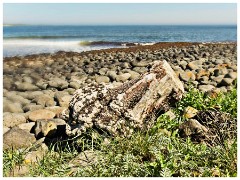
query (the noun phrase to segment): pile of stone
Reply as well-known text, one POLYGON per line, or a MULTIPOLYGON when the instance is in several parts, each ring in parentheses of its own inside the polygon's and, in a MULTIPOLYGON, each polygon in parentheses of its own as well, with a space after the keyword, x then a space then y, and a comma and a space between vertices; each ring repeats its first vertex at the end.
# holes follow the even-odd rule
POLYGON ((164 61, 168 62, 177 75, 184 84, 185 88, 189 81, 197 88, 203 91, 227 91, 231 89, 237 77, 237 56, 236 43, 202 44, 195 44, 184 46, 178 46, 174 47, 174 42, 171 47, 157 49, 152 46, 147 46, 140 50, 128 48, 119 50, 97 51, 91 51, 86 53, 60 52, 53 54, 44 54, 21 57, 4 58, 3 67, 3 119, 4 149, 11 147, 16 141, 16 148, 23 147, 28 147, 28 143, 33 143, 42 137, 53 137, 63 131, 62 128, 66 122, 60 118, 61 112, 68 108, 69 103, 73 95, 76 90, 86 88, 89 84, 94 82, 98 84, 105 83, 115 88, 120 87, 125 83, 141 77, 145 73, 149 72, 154 61, 164 61))

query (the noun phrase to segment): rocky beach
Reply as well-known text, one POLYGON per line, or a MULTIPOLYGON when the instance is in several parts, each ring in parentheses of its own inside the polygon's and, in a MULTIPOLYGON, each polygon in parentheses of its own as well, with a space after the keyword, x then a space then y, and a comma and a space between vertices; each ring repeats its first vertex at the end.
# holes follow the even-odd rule
MULTIPOLYGON (((236 82, 237 76, 237 43, 192 43, 180 42, 172 43, 157 43, 153 45, 137 46, 126 48, 114 48, 110 49, 89 51, 80 53, 72 52, 65 52, 61 51, 53 54, 40 54, 24 56, 5 57, 3 61, 3 144, 4 150, 14 147, 15 149, 24 148, 29 148, 32 143, 46 149, 48 148, 45 143, 45 137, 53 139, 64 135, 66 122, 62 116, 62 112, 67 109, 75 91, 85 87, 89 84, 95 82, 99 84, 110 84, 114 87, 118 87, 127 82, 137 78, 151 69, 154 62, 166 61, 169 64, 183 84, 186 91, 191 86, 211 96, 216 96, 218 93, 231 91, 236 82)), ((39 151, 32 151, 38 153, 32 156, 28 154, 27 158, 37 158, 39 151)))
POLYGON ((104 3, 53 3, 4 3, 2 43, 3 85, 2 143, 3 153, 3 177, 238 177, 238 165, 237 108, 237 82, 238 78, 237 65, 237 3, 104 3))

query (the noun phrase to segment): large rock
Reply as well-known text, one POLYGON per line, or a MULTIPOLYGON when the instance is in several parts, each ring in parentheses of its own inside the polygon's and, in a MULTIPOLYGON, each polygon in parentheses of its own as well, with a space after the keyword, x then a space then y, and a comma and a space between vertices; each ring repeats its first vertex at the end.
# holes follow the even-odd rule
POLYGON ((62 90, 68 88, 68 82, 62 79, 58 78, 53 78, 51 79, 50 79, 49 83, 48 81, 49 86, 54 88, 62 90))
POLYGON ((33 102, 34 102, 39 105, 42 105, 43 107, 46 106, 46 107, 53 106, 56 104, 54 100, 54 98, 47 94, 41 94, 43 95, 38 95, 34 100, 33 98, 33 102))
POLYGON ((137 67, 143 67, 147 66, 151 64, 151 61, 141 60, 143 61, 132 61, 131 64, 132 66, 137 67))
POLYGON ((118 87, 114 88, 112 84, 106 85, 98 85, 94 83, 76 91, 70 102, 69 109, 63 113, 63 117, 69 124, 66 132, 69 136, 80 135, 88 128, 96 127, 113 135, 129 135, 134 128, 145 130, 149 129, 154 123, 159 113, 167 111, 170 107, 172 105, 181 98, 184 92, 184 88, 183 85, 169 65, 166 61, 158 61, 153 64, 152 68, 150 71, 136 79, 128 82, 118 87))
POLYGON ((212 85, 199 85, 198 88, 199 90, 205 92, 209 92, 213 90, 214 89, 216 88, 212 85))
POLYGON ((69 162, 69 167, 71 167, 71 171, 78 171, 76 170, 80 167, 84 167, 89 166, 95 163, 96 163, 98 156, 96 152, 87 150, 87 151, 82 152, 76 157, 69 162))
POLYGON ((107 75, 113 80, 115 80, 117 76, 117 75, 116 71, 110 70, 112 71, 107 71, 107 75))
POLYGON ((96 76, 96 78, 95 79, 97 83, 109 83, 110 81, 109 77, 105 76, 96 76))
POLYGON ((68 107, 70 101, 72 97, 72 96, 67 93, 69 92, 62 91, 58 91, 60 92, 56 92, 54 96, 54 97, 56 100, 59 106, 64 107, 68 107))
POLYGON ((35 104, 32 103, 30 104, 29 104, 25 106, 22 108, 24 111, 25 112, 32 111, 40 109, 44 108, 43 107, 42 105, 37 105, 34 103, 35 104))
POLYGON ((223 78, 221 82, 218 84, 221 86, 230 86, 232 84, 233 80, 234 79, 228 78, 223 78))
POLYGON ((3 149, 9 149, 14 148, 12 149, 26 148, 30 147, 36 140, 33 134, 30 134, 30 133, 16 127, 14 127, 3 135, 3 149))
POLYGON ((208 132, 208 128, 207 128, 201 124, 196 120, 195 119, 191 119, 183 123, 179 126, 179 133, 181 137, 189 137, 197 134, 198 135, 202 137, 203 135, 204 137, 204 134, 208 132))
POLYGON ((230 78, 234 80, 237 78, 237 72, 231 72, 227 74, 223 77, 226 78, 230 78))
POLYGON ((184 117, 189 118, 187 119, 192 118, 197 115, 198 111, 198 110, 190 106, 189 105, 186 109, 185 107, 184 113, 184 117))
POLYGON ((56 117, 60 117, 60 116, 62 112, 62 111, 66 109, 66 107, 52 106, 53 107, 49 107, 45 108, 50 111, 51 111, 56 114, 56 117))
POLYGON ((216 77, 212 76, 214 77, 210 78, 218 84, 221 83, 221 82, 224 77, 225 76, 221 75, 216 77))
POLYGON ((36 84, 36 86, 40 88, 42 90, 43 90, 47 89, 48 85, 49 84, 45 81, 41 79, 42 80, 39 80, 36 84))
POLYGON ((45 120, 54 118, 56 114, 54 112, 44 109, 38 109, 40 110, 36 110, 29 113, 29 118, 31 121, 35 121, 41 119, 45 119, 45 120))
POLYGON ((9 93, 8 97, 8 101, 9 100, 15 103, 16 102, 22 104, 20 105, 25 105, 30 103, 31 102, 27 99, 26 99, 19 95, 13 95, 15 94, 11 95, 9 93))
POLYGON ((64 120, 60 119, 53 119, 49 120, 37 120, 33 128, 34 129, 35 137, 39 139, 39 138, 44 137, 53 137, 57 135, 63 135, 65 132, 66 128, 66 122, 64 120))
POLYGON ((181 80, 187 82, 191 80, 192 81, 196 80, 194 79, 196 78, 194 73, 190 71, 187 72, 183 71, 179 73, 179 76, 181 80))
POLYGON ((18 113, 6 113, 5 115, 4 113, 3 120, 3 125, 7 127, 13 127, 15 126, 26 122, 26 118, 22 115, 18 113))
POLYGON ((39 89, 38 87, 28 82, 24 82, 20 83, 15 83, 17 90, 22 91, 35 91, 39 89))
POLYGON ((18 102, 14 103, 13 102, 6 100, 5 102, 3 99, 3 112, 18 113, 22 113, 24 112, 20 103, 16 103, 18 102))
POLYGON ((69 83, 69 87, 71 88, 78 89, 80 88, 81 84, 77 83, 79 82, 73 81, 69 83))
POLYGON ((47 120, 37 120, 35 123, 34 128, 33 126, 34 130, 34 133, 36 138, 38 139, 42 137, 51 137, 56 133, 57 129, 57 127, 55 123, 51 121, 47 120))
POLYGON ((31 92, 27 92, 27 94, 26 98, 30 100, 34 99, 35 98, 38 96, 43 94, 43 92, 41 91, 33 91, 31 92))
POLYGON ((197 60, 195 61, 189 62, 187 66, 190 70, 194 70, 199 69, 202 65, 203 61, 201 60, 197 60))
POLYGON ((121 82, 126 82, 131 76, 131 74, 129 73, 124 73, 122 74, 121 74, 116 77, 116 81, 121 82))
POLYGON ((131 74, 130 80, 131 78, 131 80, 134 79, 138 78, 140 75, 140 74, 134 71, 129 70, 128 73, 131 74))
POLYGON ((18 125, 17 127, 20 129, 24 130, 28 132, 31 132, 32 129, 35 124, 35 122, 29 122, 27 123, 23 123, 18 125))

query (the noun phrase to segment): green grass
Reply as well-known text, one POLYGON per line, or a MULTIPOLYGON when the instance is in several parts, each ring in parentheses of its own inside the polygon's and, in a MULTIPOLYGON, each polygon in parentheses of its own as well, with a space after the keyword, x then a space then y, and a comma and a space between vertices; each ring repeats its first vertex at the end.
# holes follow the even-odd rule
MULTIPOLYGON (((216 97, 212 98, 205 94, 191 88, 182 100, 178 102, 173 110, 177 117, 171 120, 168 116, 162 115, 158 118, 156 124, 147 132, 134 132, 130 138, 117 137, 113 138, 108 137, 109 143, 104 143, 104 136, 92 136, 95 131, 90 131, 87 135, 77 140, 71 145, 62 148, 57 151, 49 150, 42 160, 38 162, 35 166, 30 167, 30 171, 26 176, 62 177, 66 176, 97 177, 152 177, 173 177, 177 176, 186 177, 213 177, 211 176, 232 177, 237 176, 237 139, 226 139, 223 145, 213 146, 208 146, 205 144, 195 144, 189 139, 183 139, 178 136, 178 126, 186 120, 183 116, 184 109, 189 105, 199 110, 203 110, 217 108, 221 111, 230 113, 233 117, 237 118, 237 89, 235 88, 230 93, 220 94, 216 97), (96 153, 98 158, 97 162, 85 167, 80 165, 74 171, 68 166, 69 162, 79 154, 79 150, 92 150, 96 153)), ((4 177, 15 166, 19 164, 23 164, 23 157, 26 152, 8 151, 4 151, 3 164, 4 177)))

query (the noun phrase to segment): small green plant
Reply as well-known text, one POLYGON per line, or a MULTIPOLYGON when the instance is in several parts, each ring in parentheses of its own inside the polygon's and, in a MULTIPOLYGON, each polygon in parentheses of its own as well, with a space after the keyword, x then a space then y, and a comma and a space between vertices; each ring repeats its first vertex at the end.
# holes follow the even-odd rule
POLYGON ((5 176, 17 165, 21 164, 23 161, 24 160, 23 157, 25 153, 23 152, 12 149, 7 150, 3 151, 3 172, 4 176, 5 176))
MULTIPOLYGON (((129 137, 111 137, 104 135, 100 135, 93 130, 88 131, 86 135, 68 142, 64 142, 53 145, 42 160, 38 161, 31 169, 27 176, 58 177, 70 176, 79 177, 172 177, 211 177, 215 176, 220 177, 237 177, 237 138, 227 139, 223 144, 216 146, 208 146, 204 143, 198 144, 193 143, 189 138, 185 139, 180 138, 178 134, 178 126, 186 120, 182 115, 184 110, 187 106, 191 106, 199 110, 203 110, 217 108, 221 111, 229 113, 236 118, 237 114, 237 90, 235 87, 230 93, 219 93, 216 97, 212 97, 197 90, 191 88, 185 95, 176 105, 176 107, 173 111, 177 117, 171 119, 166 115, 161 115, 157 120, 154 126, 146 132, 136 131, 129 137), (77 156, 81 151, 90 150, 95 152, 97 159, 95 162, 86 166, 79 165, 77 169, 72 170, 68 163, 77 156), (107 144, 104 139, 107 139, 107 144)), ((4 151, 3 156, 3 167, 4 175, 7 176, 8 172, 17 165, 22 165, 24 153, 17 151, 4 151)))
POLYGON ((225 93, 220 93, 215 96, 217 97, 211 97, 211 96, 196 89, 192 88, 190 88, 188 93, 186 93, 182 100, 177 103, 176 111, 179 115, 183 112, 186 107, 190 106, 197 109, 198 110, 219 109, 220 111, 230 113, 233 117, 237 117, 237 90, 235 87, 231 92, 225 93))

